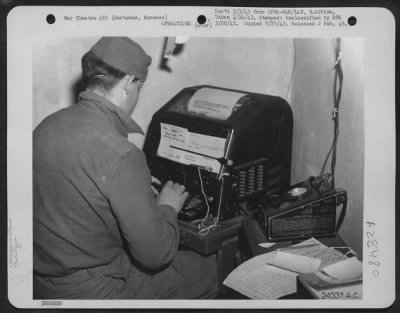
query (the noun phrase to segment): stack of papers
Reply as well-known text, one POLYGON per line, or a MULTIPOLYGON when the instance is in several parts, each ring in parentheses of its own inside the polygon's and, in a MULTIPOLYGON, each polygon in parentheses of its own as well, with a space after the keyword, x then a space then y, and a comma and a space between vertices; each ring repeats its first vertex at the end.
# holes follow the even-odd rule
POLYGON ((311 238, 299 244, 290 247, 257 256, 243 263, 230 273, 223 284, 239 292, 252 299, 276 299, 296 292, 296 279, 298 275, 314 273, 324 271, 325 275, 330 276, 333 280, 335 275, 340 278, 347 273, 357 273, 357 277, 362 276, 362 268, 361 263, 355 258, 349 259, 333 248, 329 248, 314 238, 311 238), (359 264, 355 267, 355 262, 350 259, 355 259, 359 264), (343 269, 343 265, 350 269, 347 271, 343 269), (341 261, 348 262, 340 265, 341 261))
POLYGON ((313 273, 309 273, 301 276, 303 282, 307 283, 312 287, 317 289, 330 288, 341 285, 352 284, 362 281, 362 264, 355 256, 346 260, 335 263, 324 268, 317 272, 313 273))

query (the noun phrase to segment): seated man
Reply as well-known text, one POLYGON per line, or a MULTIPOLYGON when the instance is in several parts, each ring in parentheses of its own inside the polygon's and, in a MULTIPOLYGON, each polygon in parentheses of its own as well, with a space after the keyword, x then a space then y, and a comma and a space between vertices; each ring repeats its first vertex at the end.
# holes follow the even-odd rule
POLYGON ((143 132, 131 117, 137 102, 141 87, 146 78, 151 59, 139 45, 128 38, 116 37, 103 37, 82 58, 83 79, 87 89, 80 94, 78 103, 48 116, 33 132, 33 235, 34 299, 148 299, 165 298, 182 299, 215 297, 217 288, 216 262, 214 257, 205 258, 193 252, 177 250, 179 242, 179 232, 177 216, 187 196, 184 186, 168 181, 157 196, 151 189, 151 177, 143 152, 127 140, 128 132, 143 132))

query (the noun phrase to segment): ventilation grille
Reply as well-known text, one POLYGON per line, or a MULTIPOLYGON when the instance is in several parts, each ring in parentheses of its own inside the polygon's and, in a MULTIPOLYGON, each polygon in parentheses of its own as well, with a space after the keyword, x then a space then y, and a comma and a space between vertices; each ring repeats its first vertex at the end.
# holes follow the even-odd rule
POLYGON ((237 182, 239 197, 241 199, 248 197, 260 192, 266 192, 271 194, 276 193, 280 191, 280 184, 281 166, 277 165, 273 167, 270 167, 271 164, 265 160, 262 160, 262 162, 252 162, 246 165, 242 165, 238 171, 238 180, 237 182))

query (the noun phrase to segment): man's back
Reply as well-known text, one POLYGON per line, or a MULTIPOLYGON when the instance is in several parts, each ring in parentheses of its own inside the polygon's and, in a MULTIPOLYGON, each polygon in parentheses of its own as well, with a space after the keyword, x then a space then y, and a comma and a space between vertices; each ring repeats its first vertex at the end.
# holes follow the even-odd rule
POLYGON ((143 153, 127 140, 128 133, 144 133, 131 117, 137 102, 142 85, 146 78, 151 59, 138 44, 126 37, 102 37, 82 58, 82 77, 87 89, 80 94, 80 100, 78 104, 49 116, 35 129, 33 137, 33 216, 34 260, 33 290, 35 299, 108 299, 185 298, 212 297, 216 290, 216 266, 214 258, 205 258, 188 251, 177 251, 179 242, 179 231, 177 215, 188 195, 183 186, 170 181, 165 184, 157 197, 151 189, 151 176, 143 153))
POLYGON ((106 184, 118 159, 124 154, 135 147, 119 134, 112 125, 112 119, 104 109, 95 104, 75 104, 48 117, 35 129, 33 137, 34 201, 34 265, 36 271, 50 275, 62 275, 80 268, 85 268, 108 263, 122 250, 122 243, 117 224, 106 197, 106 184))

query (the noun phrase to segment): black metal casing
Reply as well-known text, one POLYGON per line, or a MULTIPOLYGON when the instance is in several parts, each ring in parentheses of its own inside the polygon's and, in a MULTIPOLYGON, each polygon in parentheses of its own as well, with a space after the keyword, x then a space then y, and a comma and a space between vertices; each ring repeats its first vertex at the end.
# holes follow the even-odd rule
POLYGON ((191 195, 197 195, 204 200, 205 193, 213 216, 218 216, 220 220, 225 220, 235 215, 238 203, 261 193, 275 194, 287 189, 290 183, 293 118, 291 108, 285 100, 279 97, 210 86, 195 86, 186 88, 181 91, 155 113, 149 126, 143 149, 152 175, 160 179, 162 183, 171 180, 184 184, 191 195), (161 137, 161 123, 173 125, 184 128, 193 133, 217 137, 226 138, 225 155, 217 160, 221 163, 221 170, 219 174, 203 169, 199 170, 196 166, 182 164, 157 155, 161 137), (239 92, 247 94, 238 101, 238 106, 229 117, 223 120, 189 113, 185 110, 186 105, 195 92, 202 88, 207 88, 232 92, 239 92), (203 181, 199 182, 199 172, 203 181), (201 182, 203 185, 204 193, 201 189, 201 182))
POLYGON ((262 208, 262 213, 259 212, 255 217, 259 223, 268 240, 272 241, 303 240, 313 237, 333 237, 337 235, 337 211, 340 206, 341 210, 341 217, 346 212, 348 199, 346 190, 330 188, 324 191, 319 191, 313 184, 310 179, 292 186, 286 191, 280 195, 275 195, 269 199, 269 203, 262 208), (296 196, 292 195, 292 191, 297 189, 303 189, 304 193, 296 196))

